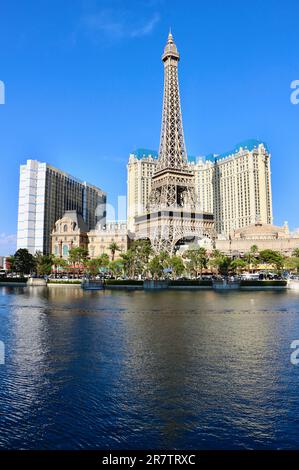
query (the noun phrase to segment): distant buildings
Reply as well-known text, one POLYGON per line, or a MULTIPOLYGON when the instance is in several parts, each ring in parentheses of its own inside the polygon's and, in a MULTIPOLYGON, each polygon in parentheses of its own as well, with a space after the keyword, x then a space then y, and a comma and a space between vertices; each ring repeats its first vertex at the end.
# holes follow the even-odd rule
POLYGON ((33 255, 37 250, 47 254, 51 252, 51 231, 53 230, 55 222, 68 210, 74 210, 81 215, 89 230, 95 227, 98 221, 105 218, 106 204, 106 194, 100 189, 85 182, 83 182, 60 170, 49 165, 35 160, 27 160, 27 164, 21 165, 20 170, 19 200, 18 215, 17 248, 27 248, 33 255))
POLYGON ((267 224, 255 223, 231 232, 230 237, 224 238, 219 237, 216 241, 216 248, 227 255, 232 256, 241 256, 250 251, 251 247, 255 245, 258 252, 267 249, 269 249, 280 252, 286 256, 291 256, 295 249, 299 247, 299 237, 294 235, 290 234, 287 224, 282 227, 267 224))
POLYGON ((63 259, 67 259, 71 249, 79 247, 88 250, 89 258, 96 258, 103 254, 108 254, 111 259, 113 255, 110 248, 111 244, 115 244, 118 248, 115 253, 115 259, 121 253, 127 251, 129 240, 127 234, 127 226, 126 222, 108 222, 104 225, 99 224, 95 229, 89 231, 81 215, 74 211, 66 211, 62 217, 56 221, 54 228, 51 235, 52 241, 52 254, 63 259))
POLYGON ((10 268, 11 263, 10 262, 10 257, 6 256, 0 256, 0 270, 3 270, 8 271, 10 268))

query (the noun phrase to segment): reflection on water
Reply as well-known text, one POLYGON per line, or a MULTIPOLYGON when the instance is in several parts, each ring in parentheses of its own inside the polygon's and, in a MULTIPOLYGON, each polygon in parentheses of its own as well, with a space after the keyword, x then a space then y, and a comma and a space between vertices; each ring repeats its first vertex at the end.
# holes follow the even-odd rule
POLYGON ((299 398, 299 368, 290 364, 290 343, 299 337, 299 294, 294 292, 232 292, 228 293, 179 291, 153 293, 145 292, 87 292, 75 287, 57 287, 48 288, 0 288, 0 339, 6 343, 6 365, 0 367, 0 448, 66 449, 93 448, 195 448, 199 449, 230 448, 298 448, 299 398))

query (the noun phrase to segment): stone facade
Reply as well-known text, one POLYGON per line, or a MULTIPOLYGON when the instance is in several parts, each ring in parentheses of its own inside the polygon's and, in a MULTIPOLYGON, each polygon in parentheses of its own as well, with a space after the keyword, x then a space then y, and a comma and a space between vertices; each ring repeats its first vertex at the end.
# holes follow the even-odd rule
POLYGON ((289 233, 288 225, 286 224, 282 227, 271 225, 273 224, 262 224, 258 223, 233 231, 229 237, 219 237, 216 241, 216 248, 227 255, 244 255, 247 251, 248 253, 253 245, 257 246, 259 251, 270 249, 280 252, 287 256, 291 256, 294 250, 299 247, 299 235, 295 236, 289 233))
POLYGON ((52 243, 52 254, 63 259, 67 259, 69 254, 69 250, 73 248, 80 247, 88 250, 88 228, 83 219, 76 211, 66 211, 61 219, 57 220, 51 235, 52 243))
POLYGON ((115 260, 123 252, 127 251, 129 244, 129 239, 127 233, 127 226, 126 222, 107 222, 104 226, 98 225, 94 230, 88 231, 88 228, 83 219, 76 211, 66 211, 62 218, 57 221, 51 235, 52 241, 52 253, 57 257, 67 259, 69 254, 69 250, 73 248, 80 247, 88 250, 89 258, 96 258, 105 253, 109 255, 111 260, 113 256, 110 249, 111 243, 115 242, 119 248, 114 255, 115 260))
POLYGON ((120 249, 115 252, 114 258, 116 259, 120 253, 127 251, 129 244, 129 238, 127 234, 127 226, 126 222, 107 222, 105 226, 99 226, 94 230, 90 231, 88 234, 88 246, 89 254, 90 258, 95 258, 105 253, 109 255, 111 260, 113 256, 110 248, 111 243, 116 243, 120 249))

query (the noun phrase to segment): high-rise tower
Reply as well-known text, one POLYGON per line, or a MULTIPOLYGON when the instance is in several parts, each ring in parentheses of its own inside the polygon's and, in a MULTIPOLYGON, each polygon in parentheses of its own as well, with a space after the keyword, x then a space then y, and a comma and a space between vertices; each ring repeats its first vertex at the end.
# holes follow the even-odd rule
POLYGON ((136 236, 140 238, 149 238, 155 250, 173 252, 176 245, 180 242, 206 237, 212 238, 213 228, 213 214, 199 213, 198 208, 194 171, 188 163, 184 139, 180 101, 178 74, 178 64, 180 57, 171 32, 169 34, 162 58, 164 65, 164 91, 161 135, 158 162, 151 183, 151 192, 148 204, 143 215, 135 218, 136 236))

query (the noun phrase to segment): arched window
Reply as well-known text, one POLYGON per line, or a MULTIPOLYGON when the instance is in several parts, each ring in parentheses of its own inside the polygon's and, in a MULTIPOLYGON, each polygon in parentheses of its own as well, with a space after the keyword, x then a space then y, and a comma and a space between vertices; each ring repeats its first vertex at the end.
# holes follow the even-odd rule
POLYGON ((68 256, 69 251, 68 246, 69 245, 63 245, 63 256, 68 256))
POLYGON ((59 250, 57 245, 55 245, 54 252, 54 253, 56 257, 59 253, 59 250))
POLYGON ((67 232, 68 228, 66 223, 63 227, 63 231, 66 232, 67 232))

